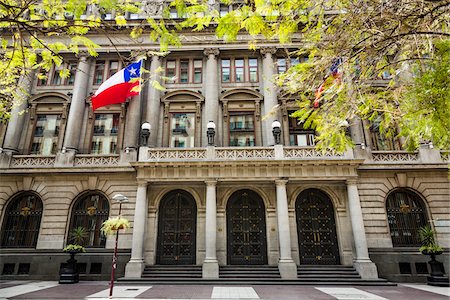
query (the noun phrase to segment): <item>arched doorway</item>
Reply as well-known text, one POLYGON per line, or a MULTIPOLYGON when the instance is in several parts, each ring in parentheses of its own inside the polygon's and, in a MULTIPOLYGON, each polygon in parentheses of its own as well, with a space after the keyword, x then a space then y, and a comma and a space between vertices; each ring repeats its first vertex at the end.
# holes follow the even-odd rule
POLYGON ((296 206, 296 215, 298 236, 300 255, 300 264, 325 265, 335 265, 340 263, 333 204, 330 198, 324 193, 315 189, 309 189, 304 191, 297 197, 296 206))
POLYGON ((265 209, 263 201, 258 194, 250 190, 241 190, 232 194, 227 204, 227 252, 228 264, 233 265, 256 265, 267 264, 267 247, 266 236, 265 209))
POLYGON ((196 204, 194 199, 189 193, 182 190, 176 190, 167 194, 161 201, 158 218, 158 223, 157 264, 182 265, 196 264, 196 204))

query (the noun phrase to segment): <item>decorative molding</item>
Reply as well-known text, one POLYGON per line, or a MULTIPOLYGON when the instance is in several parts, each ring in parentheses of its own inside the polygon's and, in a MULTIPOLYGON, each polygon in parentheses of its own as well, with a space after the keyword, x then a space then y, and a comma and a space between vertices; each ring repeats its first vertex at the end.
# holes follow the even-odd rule
POLYGON ((342 157, 345 155, 343 154, 339 154, 329 150, 324 152, 323 151, 319 151, 314 148, 309 147, 307 148, 299 148, 297 147, 293 148, 289 148, 285 147, 284 149, 283 147, 284 157, 287 158, 334 158, 342 157))
POLYGON ((407 185, 407 173, 396 173, 395 175, 395 179, 398 186, 401 187, 406 187, 407 185))
POLYGON ((270 148, 252 148, 236 149, 236 147, 231 148, 219 148, 215 150, 215 159, 233 159, 231 160, 240 159, 255 159, 262 158, 260 159, 275 158, 275 153, 274 149, 270 148))
POLYGON ((148 154, 148 160, 162 160, 183 159, 206 159, 206 149, 153 149, 149 149, 148 154))

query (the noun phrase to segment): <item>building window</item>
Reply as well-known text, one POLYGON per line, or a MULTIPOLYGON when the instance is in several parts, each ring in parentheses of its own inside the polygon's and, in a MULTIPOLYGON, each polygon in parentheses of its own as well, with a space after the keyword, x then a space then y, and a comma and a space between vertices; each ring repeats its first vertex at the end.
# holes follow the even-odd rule
POLYGON ((255 146, 254 119, 254 113, 230 113, 230 124, 229 122, 230 128, 229 145, 232 146, 242 147, 249 146, 255 146))
POLYGON ((91 147, 91 154, 115 154, 117 151, 117 140, 119 124, 119 113, 113 114, 95 114, 95 119, 94 123, 92 140, 91 147))
POLYGON ((231 80, 230 72, 231 64, 229 59, 222 59, 221 63, 222 77, 222 82, 230 82, 231 80))
POLYGON ((284 58, 278 58, 277 61, 277 73, 280 74, 286 72, 287 68, 286 63, 286 59, 284 58))
POLYGON ((232 58, 230 59, 222 59, 221 62, 222 82, 226 83, 229 82, 258 82, 258 60, 255 58, 243 59, 245 58, 232 58), (233 72, 230 71, 233 70, 233 72))
POLYGON ((109 78, 114 75, 114 74, 118 72, 119 68, 119 62, 117 61, 110 61, 109 63, 108 78, 109 78))
POLYGON ((258 82, 258 62, 256 58, 250 58, 249 61, 249 81, 252 82, 258 82))
POLYGON ((277 58, 277 73, 280 74, 285 72, 291 67, 293 67, 297 65, 302 62, 306 62, 308 58, 306 57, 293 57, 287 58, 283 57, 281 58, 277 58))
MULTIPOLYGON (((293 117, 289 117, 289 137, 290 145, 293 146, 314 146, 315 144, 315 131, 311 129, 304 129, 297 119, 293 117)), ((293 113, 293 111, 290 111, 289 114, 293 113)))
POLYGON ((169 139, 170 143, 170 147, 179 148, 189 148, 194 147, 195 139, 195 113, 171 113, 170 131, 170 135, 169 139))
POLYGON ((388 196, 386 203, 387 217, 389 225, 392 242, 394 247, 418 247, 421 245, 420 241, 419 228, 427 225, 427 216, 425 206, 422 199, 416 194, 408 190, 400 189, 402 190, 395 191, 388 196))
POLYGON ((175 59, 166 61, 166 83, 202 83, 202 60, 190 59, 175 59))
POLYGON ((234 64, 235 62, 235 72, 234 74, 235 78, 235 82, 243 82, 245 81, 244 74, 244 59, 235 59, 234 64))
POLYGON ((189 60, 181 60, 180 63, 180 83, 188 83, 189 79, 189 60))
POLYGON ((38 237, 42 214, 42 208, 43 208, 41 199, 36 195, 32 193, 21 193, 21 194, 13 198, 11 202, 7 205, 2 226, 1 240, 0 244, 1 248, 35 248, 38 237))
POLYGON ((166 77, 168 77, 167 82, 170 83, 175 83, 176 81, 176 77, 175 79, 176 73, 176 61, 167 61, 166 64, 166 77))
POLYGON ((61 124, 61 115, 37 115, 35 128, 30 153, 35 154, 48 155, 55 154, 57 150, 57 145, 59 133, 59 129, 61 124))
POLYGON ((194 60, 194 83, 202 83, 202 70, 203 64, 202 60, 194 60))
POLYGON ((52 86, 73 85, 75 80, 75 75, 77 67, 77 62, 69 62, 68 63, 64 63, 59 66, 53 65, 48 72, 42 69, 39 73, 39 77, 43 77, 38 79, 37 85, 40 86, 48 86, 46 85, 52 86), (61 78, 60 72, 65 69, 69 69, 69 76, 65 78, 61 78))
POLYGON ((382 135, 379 129, 379 122, 376 121, 370 125, 370 133, 372 145, 372 150, 376 151, 391 150, 401 150, 402 146, 400 141, 396 136, 398 131, 394 130, 393 136, 390 136, 382 135))
POLYGON ((68 233, 67 241, 71 244, 71 233, 76 229, 84 228, 85 237, 82 243, 83 246, 88 247, 105 247, 106 240, 106 236, 103 235, 100 230, 102 223, 109 217, 109 202, 104 196, 98 193, 88 193, 79 198, 74 204, 71 215, 71 220, 68 233))
POLYGON ((105 61, 97 61, 95 67, 94 76, 94 80, 93 84, 96 85, 100 85, 104 81, 105 63, 105 61))

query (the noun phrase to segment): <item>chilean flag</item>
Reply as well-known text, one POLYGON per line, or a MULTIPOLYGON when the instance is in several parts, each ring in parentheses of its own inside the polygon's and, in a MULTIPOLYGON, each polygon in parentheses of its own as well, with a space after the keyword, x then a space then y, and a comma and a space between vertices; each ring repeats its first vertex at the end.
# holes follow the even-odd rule
POLYGON ((97 108, 113 104, 121 103, 125 102, 128 97, 139 95, 140 89, 140 79, 142 60, 131 64, 116 73, 107 80, 102 83, 92 98, 92 104, 93 110, 96 110, 97 108))

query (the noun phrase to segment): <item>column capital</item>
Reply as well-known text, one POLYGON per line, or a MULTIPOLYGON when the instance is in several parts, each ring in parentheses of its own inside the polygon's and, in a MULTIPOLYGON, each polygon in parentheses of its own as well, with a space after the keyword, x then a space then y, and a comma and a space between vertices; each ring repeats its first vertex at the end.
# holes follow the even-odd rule
POLYGON ((276 185, 279 186, 284 186, 288 183, 288 179, 276 179, 275 182, 276 185))
POLYGON ((276 47, 264 47, 260 49, 260 53, 263 55, 270 54, 272 55, 276 53, 277 49, 276 47))
POLYGON ((215 56, 219 55, 220 52, 218 48, 205 48, 204 50, 204 54, 208 56, 210 55, 214 55, 215 56))
POLYGON ((218 181, 215 179, 207 179, 209 180, 205 180, 205 184, 208 186, 216 186, 218 181))
POLYGON ((77 55, 76 55, 79 59, 79 61, 88 61, 86 60, 90 57, 89 52, 85 51, 79 51, 77 55))
POLYGON ((138 180, 137 183, 138 187, 147 187, 149 183, 147 182, 149 181, 142 180, 138 180))
POLYGON ((346 184, 349 185, 357 185, 358 181, 356 178, 350 178, 346 180, 346 184))

